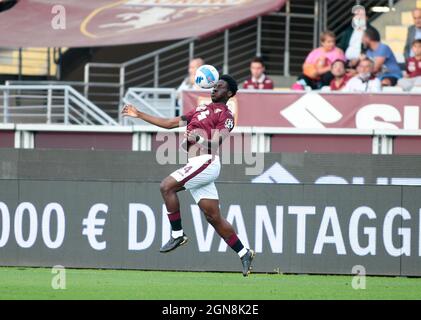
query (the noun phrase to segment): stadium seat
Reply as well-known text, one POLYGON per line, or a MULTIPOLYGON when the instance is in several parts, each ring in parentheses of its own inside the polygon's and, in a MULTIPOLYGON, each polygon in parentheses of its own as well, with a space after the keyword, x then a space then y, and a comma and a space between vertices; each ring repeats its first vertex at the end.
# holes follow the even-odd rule
POLYGON ((411 26, 413 23, 412 11, 401 12, 401 17, 402 25, 405 26, 411 26))
POLYGON ((413 93, 421 93, 421 87, 413 87, 410 92, 413 93))
POLYGON ((382 91, 385 93, 402 93, 403 91, 404 90, 400 87, 394 86, 396 87, 383 87, 382 91))
POLYGON ((391 26, 386 26, 386 39, 389 40, 397 40, 404 41, 406 40, 407 32, 407 28, 406 26, 398 25, 393 25, 391 26))

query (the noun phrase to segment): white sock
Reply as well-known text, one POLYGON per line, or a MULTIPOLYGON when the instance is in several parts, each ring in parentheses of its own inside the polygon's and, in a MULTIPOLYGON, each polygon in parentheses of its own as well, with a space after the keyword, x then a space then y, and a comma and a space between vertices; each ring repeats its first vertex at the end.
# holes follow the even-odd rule
POLYGON ((242 258, 248 251, 248 249, 244 247, 243 249, 238 252, 239 257, 242 258))
POLYGON ((182 229, 177 231, 172 231, 171 234, 173 238, 178 238, 182 236, 183 236, 184 233, 182 229))

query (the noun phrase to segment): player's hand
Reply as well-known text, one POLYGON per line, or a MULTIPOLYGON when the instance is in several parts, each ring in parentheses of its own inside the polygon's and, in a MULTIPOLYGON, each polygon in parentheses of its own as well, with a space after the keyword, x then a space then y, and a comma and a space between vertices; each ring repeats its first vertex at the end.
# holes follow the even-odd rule
POLYGON ((138 117, 138 111, 134 106, 130 104, 126 104, 123 108, 121 113, 122 113, 123 116, 135 117, 134 118, 138 117))
POLYGON ((196 140, 198 136, 197 134, 191 131, 187 130, 186 131, 184 135, 184 136, 187 140, 188 141, 192 143, 194 143, 198 140, 196 140))

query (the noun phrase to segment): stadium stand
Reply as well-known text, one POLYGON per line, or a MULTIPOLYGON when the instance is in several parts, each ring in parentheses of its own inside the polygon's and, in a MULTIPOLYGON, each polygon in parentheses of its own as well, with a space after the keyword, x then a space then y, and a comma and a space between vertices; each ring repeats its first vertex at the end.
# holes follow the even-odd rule
MULTIPOLYGON (((301 71, 303 61, 310 50, 318 46, 320 34, 328 28, 336 33, 339 40, 351 21, 351 9, 358 1, 343 2, 318 0, 314 1, 295 0, 286 2, 279 11, 267 13, 205 37, 126 45, 77 48, 22 49, 14 50, 6 48, 1 72, 6 85, 0 88, 0 93, 3 104, 2 114, 5 123, 38 123, 91 125, 106 124, 145 125, 140 123, 122 119, 119 110, 124 103, 130 102, 158 115, 173 116, 182 112, 182 106, 177 105, 177 93, 175 89, 186 76, 186 66, 192 57, 199 56, 222 71, 229 72, 240 82, 249 77, 249 62, 255 55, 264 57, 267 73, 274 81, 278 94, 287 94, 294 98, 295 93, 288 89, 301 71), (98 115, 98 110, 105 113, 98 115)), ((410 8, 407 0, 393 1, 394 10, 387 14, 381 14, 368 9, 374 6, 388 5, 390 1, 374 0, 366 3, 368 19, 383 35, 388 26, 379 24, 380 20, 388 21, 390 16, 398 15, 407 21, 410 8)), ((265 127, 268 133, 253 141, 253 149, 266 151, 270 150, 272 130, 265 127)), ((149 149, 151 136, 149 131, 142 139, 146 139, 144 148, 149 149)), ((388 89, 383 93, 392 94, 403 93, 399 89, 388 89)), ((307 134, 304 129, 297 134, 307 134)), ((412 92, 417 93, 418 88, 414 88, 412 92)), ((412 8, 420 3, 412 3, 412 8)), ((330 91, 324 87, 324 93, 330 91)), ((365 150, 372 151, 371 147, 365 150)))

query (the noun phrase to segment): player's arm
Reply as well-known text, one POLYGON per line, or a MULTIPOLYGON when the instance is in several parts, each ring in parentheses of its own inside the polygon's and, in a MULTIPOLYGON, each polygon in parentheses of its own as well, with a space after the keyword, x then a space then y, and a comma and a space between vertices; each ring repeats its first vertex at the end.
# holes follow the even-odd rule
POLYGON ((201 145, 205 148, 212 151, 216 151, 223 142, 225 138, 229 136, 229 130, 225 129, 220 129, 222 130, 216 130, 213 134, 212 139, 208 139, 200 134, 187 130, 185 134, 186 139, 193 143, 195 142, 201 145))
POLYGON ((177 128, 181 126, 183 122, 183 121, 182 117, 166 118, 162 118, 153 116, 140 111, 136 109, 133 105, 128 104, 126 105, 125 105, 122 111, 122 115, 140 119, 157 126, 162 128, 169 129, 177 128))

